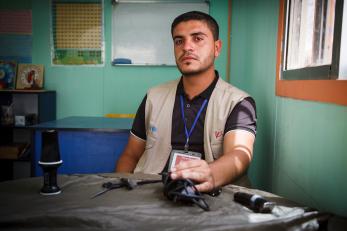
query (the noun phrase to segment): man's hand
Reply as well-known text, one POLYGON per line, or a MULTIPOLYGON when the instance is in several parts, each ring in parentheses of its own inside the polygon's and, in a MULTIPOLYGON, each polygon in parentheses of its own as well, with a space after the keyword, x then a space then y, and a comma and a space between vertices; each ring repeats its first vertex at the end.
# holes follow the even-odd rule
POLYGON ((183 161, 181 162, 173 168, 171 170, 171 177, 173 180, 180 179, 189 179, 196 183, 196 187, 198 191, 203 192, 208 192, 214 189, 215 185, 214 179, 212 173, 212 172, 207 162, 203 160, 189 160, 187 161, 183 161))
POLYGON ((224 153, 216 160, 210 163, 203 160, 189 160, 180 163, 171 169, 171 179, 189 179, 195 182, 199 192, 208 192, 217 187, 223 186, 232 182, 242 175, 246 170, 251 162, 253 149, 253 145, 255 137, 252 133, 242 130, 236 130, 227 133, 224 137, 223 146, 224 153))

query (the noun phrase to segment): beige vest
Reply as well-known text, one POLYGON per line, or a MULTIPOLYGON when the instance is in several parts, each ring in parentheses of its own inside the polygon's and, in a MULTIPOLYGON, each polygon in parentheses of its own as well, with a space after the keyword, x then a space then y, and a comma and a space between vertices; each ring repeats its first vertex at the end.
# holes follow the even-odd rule
MULTIPOLYGON (((134 171, 153 174, 159 174, 163 169, 168 159, 172 148, 171 143, 172 115, 175 99, 177 86, 180 80, 178 79, 150 89, 147 93, 147 97, 145 115, 146 133, 147 137, 145 150, 138 163, 134 171)), ((205 161, 211 162, 223 154, 223 150, 224 128, 228 117, 236 104, 249 95, 219 78, 209 100, 206 113, 204 127, 204 143, 205 161)))

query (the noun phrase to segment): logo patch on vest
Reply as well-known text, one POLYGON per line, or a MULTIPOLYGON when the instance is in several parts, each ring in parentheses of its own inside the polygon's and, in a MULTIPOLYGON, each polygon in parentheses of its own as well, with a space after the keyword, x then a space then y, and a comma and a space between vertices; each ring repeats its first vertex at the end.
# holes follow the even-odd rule
POLYGON ((217 139, 222 136, 223 136, 223 131, 216 131, 214 132, 216 139, 217 139))
POLYGON ((153 133, 157 131, 157 128, 154 126, 150 126, 150 131, 153 133))

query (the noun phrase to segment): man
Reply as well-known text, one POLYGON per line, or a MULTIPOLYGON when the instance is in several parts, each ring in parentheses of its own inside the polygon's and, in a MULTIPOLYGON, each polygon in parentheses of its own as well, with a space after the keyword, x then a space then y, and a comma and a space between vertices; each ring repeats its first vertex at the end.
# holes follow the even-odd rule
POLYGON ((194 181, 198 190, 202 192, 208 192, 216 188, 235 181, 244 175, 251 161, 256 130, 255 101, 246 93, 232 86, 221 79, 215 70, 214 61, 220 54, 222 44, 218 37, 219 31, 217 22, 209 15, 201 12, 193 11, 178 16, 172 24, 171 31, 174 43, 174 53, 177 66, 182 74, 181 78, 153 88, 148 91, 137 112, 126 148, 118 161, 116 169, 117 172, 140 172, 156 174, 162 171, 170 171, 172 179, 190 179, 194 181), (185 155, 184 159, 189 159, 172 166, 170 159, 181 154, 185 155), (201 155, 201 159, 194 158, 201 155))

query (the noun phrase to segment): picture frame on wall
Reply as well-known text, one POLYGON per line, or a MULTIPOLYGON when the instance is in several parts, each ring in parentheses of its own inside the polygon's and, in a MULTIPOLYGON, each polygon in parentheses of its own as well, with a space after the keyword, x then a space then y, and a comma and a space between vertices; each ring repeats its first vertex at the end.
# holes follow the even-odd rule
POLYGON ((15 88, 16 80, 17 62, 15 61, 8 61, 0 60, 0 89, 8 90, 9 89, 10 90, 15 88))
POLYGON ((39 90, 43 88, 44 66, 41 64, 18 64, 17 78, 16 85, 16 89, 21 90, 39 90))

